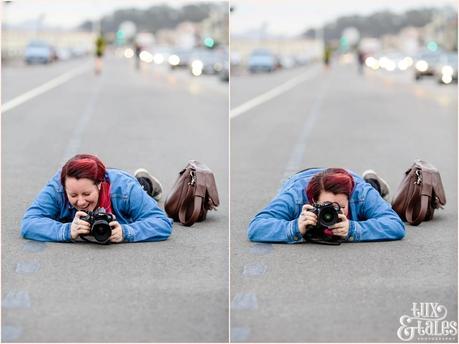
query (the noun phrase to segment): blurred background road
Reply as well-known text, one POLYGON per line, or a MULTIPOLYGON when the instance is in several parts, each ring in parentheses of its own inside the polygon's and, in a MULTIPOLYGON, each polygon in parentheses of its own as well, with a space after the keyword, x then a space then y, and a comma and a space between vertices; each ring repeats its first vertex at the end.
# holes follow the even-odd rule
MULTIPOLYGON (((344 15, 297 34, 284 32, 290 27, 305 25, 306 18, 312 22, 315 16, 305 14, 320 5, 296 6, 289 17, 286 13, 291 7, 272 2, 256 11, 256 1, 233 1, 231 55, 237 58, 231 62, 231 122, 231 339, 235 342, 400 342, 397 332, 402 315, 412 316, 413 302, 437 302, 447 308, 447 320, 457 322, 457 88, 457 61, 447 68, 439 67, 440 60, 457 60, 457 18, 450 23, 445 15, 407 29, 408 12, 372 12, 364 6, 366 14, 344 15), (406 237, 400 241, 372 243, 349 243, 337 247, 309 244, 296 245, 252 243, 247 240, 247 228, 252 217, 273 199, 284 180, 304 168, 318 166, 347 168, 359 173, 371 168, 389 182, 393 194, 412 162, 418 158, 431 162, 440 170, 448 201, 445 209, 436 211, 434 221, 422 223, 419 227, 406 226, 406 237), (406 30, 416 33, 414 42, 406 38, 406 30), (247 22, 249 7, 253 16, 251 31, 247 22), (428 28, 439 27, 437 36, 430 34, 428 28), (447 39, 448 25, 456 39, 447 39), (287 55, 296 62, 282 63, 287 55), (303 21, 297 19, 295 13, 304 13, 303 21), (309 53, 302 64, 301 51, 309 53), (279 18, 289 18, 282 27, 279 18)), ((433 340, 457 342, 457 335, 424 337, 417 332, 412 341, 433 340)), ((358 12, 354 2, 343 4, 348 13, 358 12)), ((329 12, 333 6, 328 2, 323 4, 323 12, 329 12)), ((412 9, 412 18, 423 11, 412 9)), ((437 8, 433 13, 446 13, 437 8)))
MULTIPOLYGON (((228 83, 221 81, 218 74, 194 76, 188 65, 180 69, 173 68, 167 61, 154 62, 151 58, 159 42, 143 47, 137 65, 132 41, 112 42, 106 29, 108 43, 100 75, 94 74, 93 35, 91 30, 86 41, 91 50, 81 55, 49 61, 26 61, 25 55, 11 56, 5 60, 2 73, 2 341, 15 342, 226 342, 228 338, 228 83), (146 168, 162 182, 164 191, 161 207, 179 172, 191 158, 202 161, 214 171, 221 202, 217 212, 209 212, 207 220, 190 228, 175 224, 170 239, 162 242, 124 244, 103 246, 88 244, 48 243, 30 242, 19 237, 20 222, 24 212, 40 190, 69 157, 81 152, 97 154, 107 165, 131 172, 140 167, 146 168)), ((188 49, 193 52, 204 49, 197 40, 188 49)), ((46 36, 44 27, 41 32, 42 42, 46 36)))

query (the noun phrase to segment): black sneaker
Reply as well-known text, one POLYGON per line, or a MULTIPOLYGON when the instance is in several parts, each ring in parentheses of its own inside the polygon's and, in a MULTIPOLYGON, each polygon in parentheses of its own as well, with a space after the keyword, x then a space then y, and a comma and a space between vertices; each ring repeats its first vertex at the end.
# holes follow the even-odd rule
POLYGON ((139 168, 139 169, 135 171, 134 175, 148 195, 155 199, 157 201, 159 201, 162 195, 162 186, 158 179, 151 175, 147 170, 143 168, 139 168))
POLYGON ((376 189, 385 200, 389 202, 391 200, 389 199, 390 189, 388 183, 383 179, 377 175, 375 171, 371 170, 367 170, 362 174, 362 178, 376 189))

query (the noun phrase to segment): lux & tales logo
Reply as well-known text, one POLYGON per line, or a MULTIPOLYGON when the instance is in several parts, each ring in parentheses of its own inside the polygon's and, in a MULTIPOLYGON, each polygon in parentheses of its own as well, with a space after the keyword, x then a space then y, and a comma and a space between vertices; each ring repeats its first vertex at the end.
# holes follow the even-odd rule
POLYGON ((400 317, 400 326, 397 332, 398 337, 403 341, 410 341, 416 336, 419 341, 425 340, 446 341, 451 341, 456 339, 457 331, 457 321, 446 321, 447 311, 446 307, 438 303, 424 302, 420 303, 413 303, 412 312, 412 316, 404 315, 400 317))

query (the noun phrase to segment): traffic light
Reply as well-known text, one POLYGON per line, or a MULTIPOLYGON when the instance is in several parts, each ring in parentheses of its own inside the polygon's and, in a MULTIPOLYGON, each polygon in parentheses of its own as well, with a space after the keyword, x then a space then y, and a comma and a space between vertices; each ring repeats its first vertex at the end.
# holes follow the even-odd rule
POLYGON ((213 38, 209 37, 205 37, 203 42, 205 47, 209 48, 213 48, 215 45, 215 40, 213 38))
POLYGON ((125 44, 125 35, 124 31, 120 30, 119 29, 116 33, 116 43, 117 45, 121 45, 125 44))
POLYGON ((349 42, 348 38, 343 36, 343 37, 340 38, 340 47, 342 51, 347 51, 349 48, 349 42))
POLYGON ((438 44, 434 41, 430 41, 427 43, 427 47, 430 51, 434 52, 438 50, 438 44))

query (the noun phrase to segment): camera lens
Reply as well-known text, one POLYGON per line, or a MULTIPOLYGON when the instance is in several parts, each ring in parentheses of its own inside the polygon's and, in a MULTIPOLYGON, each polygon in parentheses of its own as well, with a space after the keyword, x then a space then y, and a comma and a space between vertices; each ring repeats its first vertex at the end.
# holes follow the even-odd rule
POLYGON ((336 210, 332 207, 328 207, 324 209, 323 208, 319 215, 319 222, 322 226, 327 227, 331 226, 338 222, 338 214, 336 210))
POLYGON ((109 238, 111 235, 111 228, 106 220, 98 220, 94 222, 94 223, 91 230, 94 237, 97 241, 102 242, 106 242, 109 238))
POLYGON ((327 222, 329 222, 333 219, 333 215, 329 213, 325 213, 323 217, 323 220, 327 222))

